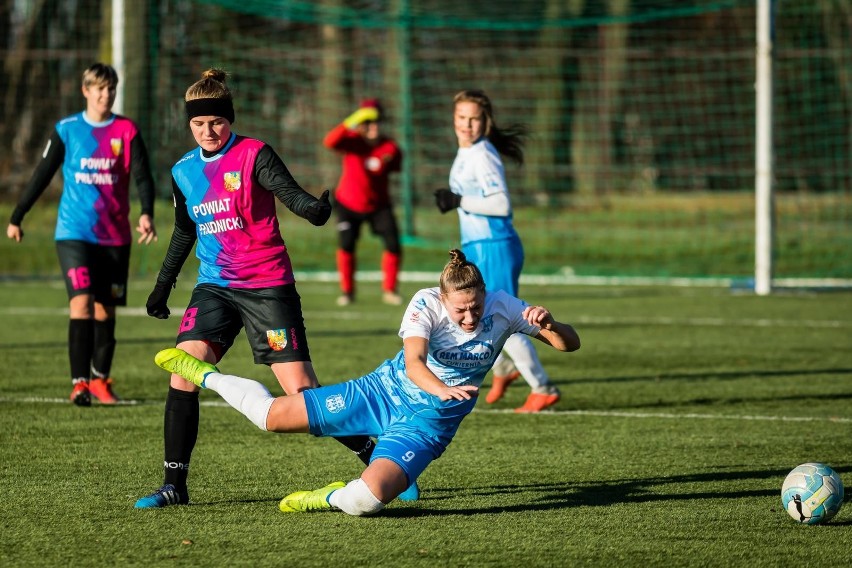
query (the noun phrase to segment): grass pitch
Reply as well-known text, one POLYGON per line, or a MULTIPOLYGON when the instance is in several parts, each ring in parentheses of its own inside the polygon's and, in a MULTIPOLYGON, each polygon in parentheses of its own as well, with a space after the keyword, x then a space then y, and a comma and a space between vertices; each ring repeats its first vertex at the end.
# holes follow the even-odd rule
MULTIPOLYGON (((3 300, 0 333, 0 443, 3 497, 0 501, 0 564, 7 566, 395 566, 748 566, 852 565, 852 507, 848 502, 832 522, 819 526, 798 525, 780 507, 780 487, 787 472, 800 463, 819 460, 834 466, 852 492, 852 293, 781 293, 761 298, 717 288, 605 288, 524 286, 523 298, 550 307, 559 319, 575 324, 584 345, 575 355, 538 347, 545 365, 564 395, 554 411, 535 415, 514 415, 529 389, 518 381, 497 405, 479 404, 449 448, 421 477, 422 499, 414 503, 393 503, 375 518, 354 518, 338 512, 284 516, 276 505, 285 493, 358 476, 360 462, 335 441, 308 436, 264 434, 211 392, 202 393, 201 429, 190 476, 191 506, 134 511, 134 501, 161 483, 163 407, 168 377, 152 364, 155 351, 173 344, 179 313, 189 297, 189 275, 172 297, 173 317, 165 322, 142 315, 152 277, 132 280, 130 306, 119 314, 117 355, 113 370, 122 406, 78 408, 68 403, 66 296, 59 280, 0 282, 3 300)), ((402 309, 379 304, 379 292, 366 283, 356 305, 336 309, 333 283, 300 282, 314 363, 323 382, 332 383, 368 372, 401 346, 396 334, 402 309)), ((243 337, 221 363, 223 371, 260 379, 277 392, 271 372, 253 364, 243 337)), ((406 282, 404 292, 410 295, 419 285, 406 282)))
MULTIPOLYGON (((715 193, 679 195, 608 196, 591 200, 573 199, 568 203, 546 207, 523 206, 514 210, 514 223, 523 241, 526 253, 524 275, 573 274, 579 276, 649 277, 661 278, 750 278, 754 276, 754 198, 751 192, 715 193)), ((852 196, 841 194, 777 194, 777 229, 774 254, 774 276, 778 278, 818 278, 849 279, 852 275, 852 233, 849 229, 852 216, 852 196)), ((58 274, 53 233, 56 220, 56 205, 46 199, 35 206, 24 220, 25 240, 20 244, 0 238, 0 274, 29 277, 58 274)), ((448 249, 458 246, 458 218, 456 214, 441 215, 432 204, 431 196, 411 212, 416 234, 404 243, 403 268, 410 271, 434 271, 446 262, 448 249)), ((279 203, 281 229, 297 271, 334 271, 337 236, 334 219, 319 229, 289 212, 279 203)), ((159 242, 146 246, 134 245, 130 261, 131 275, 155 276, 167 251, 174 213, 171 199, 158 201, 155 208, 159 242)), ((365 226, 358 247, 358 270, 379 270, 382 244, 365 226)), ((10 218, 11 204, 0 203, 0 218, 10 218)), ((184 272, 189 275, 197 265, 191 255, 184 272)), ((405 212, 397 210, 401 229, 405 212)), ((135 222, 138 214, 134 211, 130 218, 135 222)))

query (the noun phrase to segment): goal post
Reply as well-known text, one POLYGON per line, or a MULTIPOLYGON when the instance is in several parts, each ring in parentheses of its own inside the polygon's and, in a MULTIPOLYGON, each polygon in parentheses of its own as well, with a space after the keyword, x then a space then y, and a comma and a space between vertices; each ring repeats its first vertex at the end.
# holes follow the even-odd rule
POLYGON ((758 6, 756 22, 757 32, 756 61, 756 76, 755 205, 755 266, 754 289, 757 295, 768 295, 771 291, 771 283, 773 267, 774 213, 773 186, 773 62, 774 20, 775 0, 757 0, 758 6))

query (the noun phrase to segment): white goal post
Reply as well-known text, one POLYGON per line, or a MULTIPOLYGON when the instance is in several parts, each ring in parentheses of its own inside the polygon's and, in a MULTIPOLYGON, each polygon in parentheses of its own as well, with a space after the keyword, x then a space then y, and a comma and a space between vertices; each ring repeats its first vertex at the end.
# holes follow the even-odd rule
POLYGON ((773 62, 774 18, 775 0, 757 0, 756 86, 756 139, 755 162, 755 267, 754 290, 757 295, 767 295, 771 292, 773 267, 774 216, 773 181, 773 126, 772 122, 773 102, 773 62))

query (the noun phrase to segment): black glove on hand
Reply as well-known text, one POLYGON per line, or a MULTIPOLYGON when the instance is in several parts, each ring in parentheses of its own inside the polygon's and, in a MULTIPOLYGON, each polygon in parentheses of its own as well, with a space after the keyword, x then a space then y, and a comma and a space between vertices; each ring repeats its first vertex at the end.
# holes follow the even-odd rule
POLYGON ((158 281, 148 298, 146 305, 148 315, 160 319, 166 319, 170 316, 170 311, 167 305, 167 301, 171 291, 175 283, 161 282, 158 281))
POLYGON ((452 192, 450 189, 437 189, 434 193, 436 204, 441 213, 446 213, 459 207, 461 202, 461 196, 452 192))
POLYGON ((332 208, 329 199, 329 190, 325 190, 317 201, 305 209, 305 218, 315 226, 322 226, 327 222, 332 212, 332 208))

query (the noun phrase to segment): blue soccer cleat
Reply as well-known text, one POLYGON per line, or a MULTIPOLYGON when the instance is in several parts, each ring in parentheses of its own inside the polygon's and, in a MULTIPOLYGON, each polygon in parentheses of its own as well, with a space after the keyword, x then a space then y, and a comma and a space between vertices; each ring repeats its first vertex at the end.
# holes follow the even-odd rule
POLYGON ((419 487, 416 481, 415 481, 403 492, 398 496, 398 500, 409 502, 418 500, 420 496, 420 492, 419 487))
POLYGON ((161 508, 172 505, 184 505, 189 503, 188 491, 178 491, 173 484, 165 484, 153 493, 137 500, 135 504, 135 508, 161 508))

